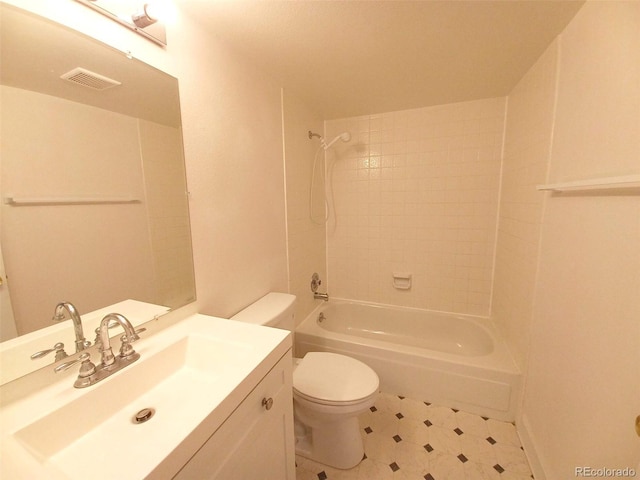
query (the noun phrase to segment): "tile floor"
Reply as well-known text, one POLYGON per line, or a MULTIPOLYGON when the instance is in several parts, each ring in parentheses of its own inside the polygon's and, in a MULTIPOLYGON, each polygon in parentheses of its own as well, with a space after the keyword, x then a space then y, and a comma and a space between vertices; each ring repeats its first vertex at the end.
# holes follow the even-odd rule
POLYGON ((386 480, 529 480, 533 477, 513 424, 489 419, 461 411, 383 393, 379 395, 374 407, 359 417, 365 449, 365 459, 357 466, 349 470, 341 470, 322 465, 297 455, 296 480, 386 480))

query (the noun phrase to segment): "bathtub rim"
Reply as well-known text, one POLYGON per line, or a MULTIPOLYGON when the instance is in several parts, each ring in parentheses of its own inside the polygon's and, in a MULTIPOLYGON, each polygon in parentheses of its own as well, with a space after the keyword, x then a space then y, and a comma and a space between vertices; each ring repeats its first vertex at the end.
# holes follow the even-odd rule
POLYGON ((454 317, 460 317, 468 320, 485 321, 485 320, 490 321, 490 317, 486 316, 460 313, 441 310, 428 309, 417 307, 382 303, 362 300, 351 299, 340 297, 331 297, 328 301, 323 301, 316 306, 316 309, 320 309, 328 303, 348 303, 376 307, 419 312, 425 312, 444 315, 454 317))

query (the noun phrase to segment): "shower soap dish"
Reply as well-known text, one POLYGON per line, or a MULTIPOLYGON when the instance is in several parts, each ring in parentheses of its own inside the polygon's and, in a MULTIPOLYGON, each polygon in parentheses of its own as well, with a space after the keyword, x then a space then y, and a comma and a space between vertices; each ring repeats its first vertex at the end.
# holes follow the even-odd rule
POLYGON ((411 288, 412 280, 412 273, 406 272, 393 272, 393 287, 400 290, 408 290, 411 288))

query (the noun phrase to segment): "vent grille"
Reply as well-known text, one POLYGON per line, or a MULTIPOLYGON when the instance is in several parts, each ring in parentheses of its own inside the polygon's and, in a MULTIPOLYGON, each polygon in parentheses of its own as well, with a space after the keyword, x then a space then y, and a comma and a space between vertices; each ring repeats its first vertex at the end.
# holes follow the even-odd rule
POLYGON ((121 85, 122 83, 91 71, 78 67, 60 76, 60 78, 95 90, 106 90, 106 89, 121 85))

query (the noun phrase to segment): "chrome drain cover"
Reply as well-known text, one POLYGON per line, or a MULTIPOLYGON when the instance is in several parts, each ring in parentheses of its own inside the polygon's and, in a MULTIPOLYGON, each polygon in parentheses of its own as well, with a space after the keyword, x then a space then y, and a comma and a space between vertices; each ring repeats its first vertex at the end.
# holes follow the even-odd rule
POLYGON ((132 419, 133 423, 137 424, 144 423, 149 420, 153 417, 155 413, 155 409, 153 408, 145 408, 136 413, 132 419))

